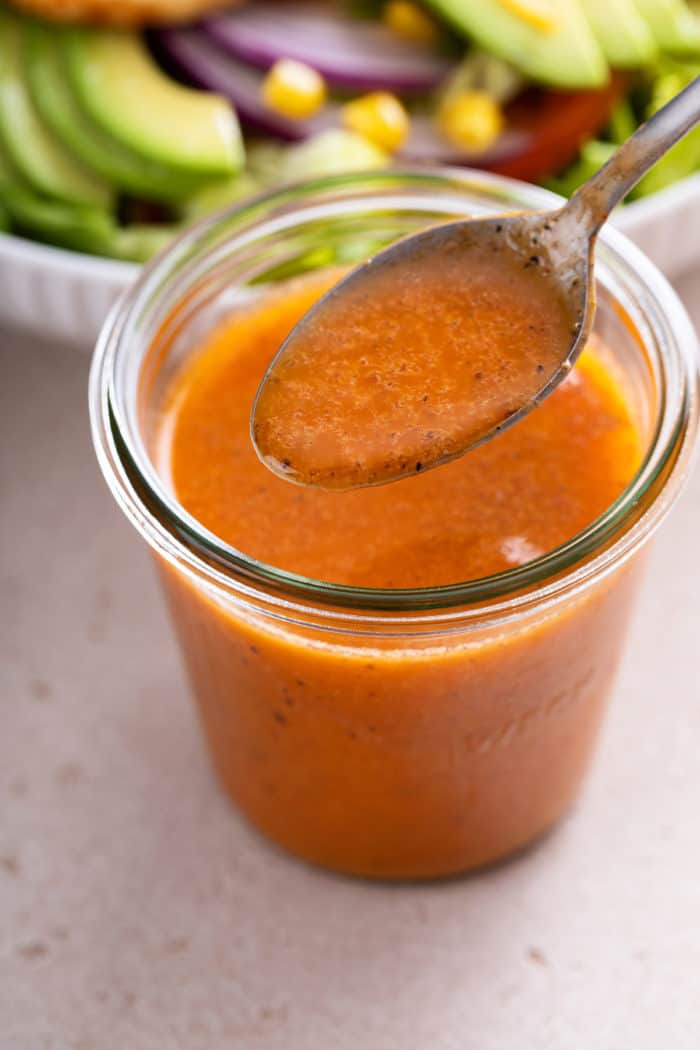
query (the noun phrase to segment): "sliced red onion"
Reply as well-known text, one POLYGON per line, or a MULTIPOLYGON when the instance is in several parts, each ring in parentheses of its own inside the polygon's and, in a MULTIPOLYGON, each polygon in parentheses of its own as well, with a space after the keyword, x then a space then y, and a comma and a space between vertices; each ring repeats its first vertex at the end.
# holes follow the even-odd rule
POLYGON ((261 96, 263 74, 219 47, 203 29, 167 29, 158 30, 153 37, 168 61, 174 63, 190 82, 198 86, 225 96, 232 102, 242 123, 251 129, 287 141, 301 141, 318 132, 339 123, 337 106, 329 104, 315 117, 302 121, 289 119, 266 105, 261 96))
POLYGON ((237 58, 266 70, 282 57, 295 59, 316 69, 332 87, 363 91, 380 90, 417 93, 435 90, 454 64, 433 46, 402 39, 380 22, 348 16, 327 2, 280 3, 273 0, 258 0, 253 4, 229 13, 208 17, 203 24, 206 32, 218 43, 237 58))
POLYGON ((434 118, 420 114, 412 117, 409 139, 400 152, 399 159, 421 164, 469 166, 487 170, 500 164, 523 151, 527 146, 529 137, 526 131, 508 127, 487 150, 480 152, 465 150, 445 139, 436 128, 434 118))
MULTIPOLYGON (((170 65, 174 65, 188 81, 200 87, 222 94, 232 102, 242 123, 251 129, 284 141, 302 141, 327 128, 341 126, 340 105, 334 101, 328 102, 320 113, 307 121, 290 120, 267 106, 262 100, 261 91, 264 74, 224 51, 201 29, 183 29, 167 28, 154 33, 155 45, 170 65)), ((490 167, 503 161, 518 153, 526 143, 527 133, 508 129, 486 153, 476 154, 464 151, 446 141, 437 131, 432 116, 419 114, 412 117, 409 140, 398 156, 399 161, 433 165, 448 164, 490 167)))

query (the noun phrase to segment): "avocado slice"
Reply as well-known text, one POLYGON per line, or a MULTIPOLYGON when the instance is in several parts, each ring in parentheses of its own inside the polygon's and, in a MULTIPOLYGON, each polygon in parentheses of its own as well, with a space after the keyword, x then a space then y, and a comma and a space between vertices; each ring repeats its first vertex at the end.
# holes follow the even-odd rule
POLYGON ((22 56, 22 39, 20 22, 5 9, 0 9, 0 135, 11 161, 25 179, 40 193, 70 203, 109 207, 113 196, 110 187, 101 179, 82 165, 54 136, 46 127, 36 111, 30 96, 25 77, 22 56))
POLYGON ((0 150, 0 232, 8 232, 11 226, 9 213, 3 202, 6 190, 10 189, 13 184, 13 174, 0 150))
POLYGON ((2 196, 3 205, 11 218, 13 227, 21 233, 26 233, 34 239, 74 250, 104 255, 103 248, 110 235, 111 220, 108 212, 95 206, 72 204, 54 200, 46 200, 26 189, 5 187, 2 196))
POLYGON ((29 86, 34 104, 47 126, 76 156, 121 190, 156 201, 179 202, 201 188, 204 181, 200 175, 191 174, 140 156, 121 145, 95 125, 82 110, 68 80, 65 63, 65 31, 37 22, 26 22, 24 26, 26 68, 29 86))
POLYGON ((662 50, 681 55, 700 56, 700 17, 688 7, 684 0, 634 0, 636 7, 647 23, 659 46, 662 50))
POLYGON ((555 7, 557 25, 549 31, 539 28, 511 10, 502 0, 426 0, 426 4, 460 32, 476 41, 483 49, 510 63, 523 73, 535 80, 561 88, 591 89, 604 86, 609 78, 608 65, 583 11, 580 0, 557 0, 555 7))
POLYGON ((14 187, 18 185, 20 181, 15 168, 13 166, 7 154, 1 138, 0 139, 0 192, 7 187, 14 187))
POLYGON ((127 261, 144 262, 167 245, 180 228, 175 225, 139 225, 119 226, 111 212, 97 206, 76 204, 48 199, 37 194, 22 178, 10 160, 0 139, 0 231, 4 232, 13 229, 34 239, 68 249, 127 261))
POLYGON ((82 108, 102 130, 139 155, 186 172, 212 177, 229 175, 242 170, 244 151, 238 120, 229 102, 221 96, 189 88, 177 83, 160 70, 140 36, 122 31, 73 27, 66 32, 66 53, 70 78, 82 108))
POLYGON ((638 68, 652 62, 659 53, 655 38, 648 24, 635 4, 635 0, 581 0, 584 12, 608 62, 615 68, 638 68))
POLYGON ((17 186, 17 176, 8 158, 0 140, 0 232, 7 232, 11 229, 10 215, 4 203, 4 199, 8 191, 17 186))
POLYGON ((119 227, 109 213, 97 207, 70 204, 41 198, 26 188, 16 187, 3 187, 0 207, 7 214, 13 229, 36 240, 75 251, 127 261, 144 262, 167 245, 179 230, 173 226, 135 226, 119 227))

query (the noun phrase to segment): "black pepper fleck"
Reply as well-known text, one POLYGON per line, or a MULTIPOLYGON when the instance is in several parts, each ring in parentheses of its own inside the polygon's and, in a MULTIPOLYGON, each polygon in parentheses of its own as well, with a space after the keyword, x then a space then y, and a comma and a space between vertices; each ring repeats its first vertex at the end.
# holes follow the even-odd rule
POLYGON ((534 946, 529 948, 527 954, 530 961, 540 966, 548 966, 548 961, 543 951, 534 946))
POLYGON ((19 955, 28 960, 36 960, 48 955, 48 947, 42 942, 36 941, 18 947, 17 952, 19 955))

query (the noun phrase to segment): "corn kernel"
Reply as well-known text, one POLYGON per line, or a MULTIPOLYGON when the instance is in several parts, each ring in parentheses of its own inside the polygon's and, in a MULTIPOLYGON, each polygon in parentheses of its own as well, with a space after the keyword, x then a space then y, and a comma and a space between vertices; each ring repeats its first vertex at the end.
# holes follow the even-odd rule
POLYGON ((395 152, 404 144, 410 129, 410 122, 407 112, 398 98, 388 92, 375 92, 350 101, 342 108, 342 118, 344 126, 349 130, 362 135, 377 146, 389 152, 395 152))
POLYGON ((503 128, 505 122, 503 112, 493 98, 484 92, 476 91, 466 91, 453 96, 449 96, 443 101, 438 114, 438 126, 442 135, 456 145, 477 152, 485 150, 497 139, 503 128))
POLYGON ((305 64, 292 59, 280 59, 272 66, 262 84, 262 99, 270 108, 287 117, 300 120, 312 117, 324 104, 326 97, 326 86, 324 80, 317 71, 305 64))
POLYGON ((418 6, 410 0, 389 0, 383 9, 383 22, 396 34, 404 38, 415 42, 428 44, 436 42, 439 36, 438 28, 432 18, 418 6))
POLYGON ((552 32, 558 27, 559 23, 556 12, 556 7, 552 0, 500 0, 501 4, 513 14, 541 32, 548 33, 552 32))

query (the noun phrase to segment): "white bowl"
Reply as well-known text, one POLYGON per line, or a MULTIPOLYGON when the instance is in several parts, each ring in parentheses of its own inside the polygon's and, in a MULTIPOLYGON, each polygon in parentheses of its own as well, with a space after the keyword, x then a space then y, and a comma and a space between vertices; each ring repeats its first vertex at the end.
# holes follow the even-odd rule
POLYGON ((668 277, 674 278, 700 263, 700 172, 657 193, 639 200, 619 209, 612 219, 618 229, 632 239, 668 277))
POLYGON ((0 324, 18 328, 29 335, 88 348, 92 345, 111 306, 117 297, 136 277, 139 265, 100 258, 44 245, 16 236, 0 233, 0 324))
MULTIPOLYGON (((0 324, 20 328, 30 335, 91 349, 107 313, 118 295, 139 273, 138 265, 109 260, 42 245, 16 236, 0 233, 0 324)), ((670 277, 674 277, 700 262, 700 173, 661 192, 620 209, 612 221, 637 244, 670 277)))

